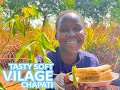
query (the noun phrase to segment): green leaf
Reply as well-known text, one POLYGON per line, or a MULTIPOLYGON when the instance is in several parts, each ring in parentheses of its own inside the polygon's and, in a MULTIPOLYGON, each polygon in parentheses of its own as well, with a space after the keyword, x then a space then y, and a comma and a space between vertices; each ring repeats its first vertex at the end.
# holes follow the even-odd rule
POLYGON ((49 43, 43 43, 45 42, 41 43, 44 44, 45 48, 46 48, 53 51, 53 52, 57 52, 56 51, 54 47, 51 43, 47 44, 49 43))
POLYGON ((42 32, 40 32, 35 36, 34 40, 41 42, 42 42, 42 32))
POLYGON ((65 0, 63 1, 69 4, 74 4, 73 0, 65 0))
POLYGON ((39 42, 40 48, 40 52, 42 56, 46 56, 46 51, 42 43, 39 42))
POLYGON ((75 73, 76 66, 72 66, 72 73, 73 79, 73 83, 76 87, 77 88, 78 88, 78 84, 75 73))
POLYGON ((49 43, 50 41, 44 33, 42 33, 42 39, 45 43, 49 43))
POLYGON ((12 18, 13 17, 10 17, 6 19, 5 22, 7 23, 11 22, 12 18))
POLYGON ((6 89, 0 81, 0 90, 6 90, 6 89))
POLYGON ((3 69, 0 65, 0 73, 3 69))
POLYGON ((38 63, 38 60, 36 59, 34 54, 32 54, 31 57, 32 63, 38 63))
POLYGON ((42 35, 42 40, 45 47, 55 52, 56 52, 54 48, 50 42, 50 41, 44 33, 42 35))
POLYGON ((38 18, 38 11, 35 9, 34 8, 36 18, 38 18))
POLYGON ((44 88, 40 88, 40 90, 47 90, 44 88))
POLYGON ((29 7, 33 8, 31 7, 34 7, 29 3, 27 3, 29 7))
POLYGON ((16 57, 14 61, 15 62, 17 62, 22 55, 26 48, 26 45, 25 45, 21 48, 20 48, 16 55, 16 57))
POLYGON ((43 59, 44 63, 52 63, 52 62, 47 56, 43 56, 43 59))
POLYGON ((32 89, 28 89, 31 90, 37 90, 34 88, 30 88, 32 89))
POLYGON ((36 43, 36 40, 32 40, 32 41, 28 43, 26 48, 30 48, 30 46, 36 43))
POLYGON ((15 36, 17 29, 18 31, 16 22, 13 18, 12 22, 13 20, 12 27, 12 32, 13 36, 15 36))
POLYGON ((16 20, 17 29, 21 30, 21 31, 23 35, 24 37, 26 33, 26 31, 24 25, 20 22, 21 21, 16 20))
POLYGON ((27 52, 28 62, 31 63, 31 56, 32 52, 30 48, 27 48, 27 52))
POLYGON ((38 61, 34 56, 34 63, 38 63, 38 61))
POLYGON ((15 35, 17 31, 17 30, 21 30, 21 32, 23 35, 24 37, 26 32, 24 25, 19 21, 14 19, 12 19, 12 33, 14 37, 15 35))

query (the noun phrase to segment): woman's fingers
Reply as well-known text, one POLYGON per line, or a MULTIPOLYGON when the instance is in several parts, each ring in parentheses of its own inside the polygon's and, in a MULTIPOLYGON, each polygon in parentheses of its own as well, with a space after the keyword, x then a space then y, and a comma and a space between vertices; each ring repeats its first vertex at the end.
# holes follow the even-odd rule
POLYGON ((64 82, 65 84, 69 84, 72 83, 69 79, 69 74, 67 73, 64 77, 64 82))

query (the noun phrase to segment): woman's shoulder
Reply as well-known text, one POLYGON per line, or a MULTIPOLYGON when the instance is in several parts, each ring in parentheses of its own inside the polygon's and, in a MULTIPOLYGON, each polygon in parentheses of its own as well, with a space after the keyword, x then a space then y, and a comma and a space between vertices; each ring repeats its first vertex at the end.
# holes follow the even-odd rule
POLYGON ((97 58, 96 55, 93 54, 86 51, 80 50, 79 49, 80 54, 82 54, 84 56, 92 58, 97 58))
POLYGON ((100 65, 99 62, 98 58, 93 54, 90 53, 85 51, 80 50, 80 54, 82 55, 84 59, 83 60, 85 64, 85 65, 90 66, 96 66, 100 65))

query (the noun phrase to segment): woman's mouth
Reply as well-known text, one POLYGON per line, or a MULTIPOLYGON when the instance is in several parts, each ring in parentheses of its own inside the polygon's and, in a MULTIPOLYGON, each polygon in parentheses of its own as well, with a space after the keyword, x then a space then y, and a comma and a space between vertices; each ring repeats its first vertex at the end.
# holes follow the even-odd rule
POLYGON ((78 43, 76 39, 71 40, 73 39, 69 40, 67 40, 66 43, 78 43))

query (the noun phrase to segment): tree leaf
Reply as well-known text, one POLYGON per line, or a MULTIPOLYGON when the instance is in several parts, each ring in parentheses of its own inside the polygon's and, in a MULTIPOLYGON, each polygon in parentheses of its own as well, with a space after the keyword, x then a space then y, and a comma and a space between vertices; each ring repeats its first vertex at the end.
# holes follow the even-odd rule
POLYGON ((25 45, 21 48, 20 48, 16 55, 16 57, 14 61, 15 62, 17 62, 21 56, 22 56, 24 51, 25 51, 26 47, 26 45, 25 45))
POLYGON ((73 83, 78 89, 78 84, 75 73, 76 66, 72 66, 72 73, 73 79, 73 83))
POLYGON ((40 90, 47 90, 44 88, 40 88, 40 90))
POLYGON ((50 41, 44 33, 42 35, 42 41, 44 46, 49 49, 55 52, 56 52, 54 48, 50 42, 50 41))
POLYGON ((6 23, 11 22, 12 18, 13 17, 10 17, 5 20, 6 23))
POLYGON ((32 54, 31 57, 32 63, 38 63, 38 60, 36 59, 34 54, 32 54))
POLYGON ((13 36, 15 36, 17 29, 18 31, 16 22, 13 18, 12 28, 12 32, 13 36))
POLYGON ((38 18, 38 11, 35 9, 34 8, 36 18, 38 18))
POLYGON ((33 16, 35 16, 35 11, 32 7, 30 10, 29 8, 29 13, 33 16))
POLYGON ((26 31, 24 25, 20 22, 21 21, 16 20, 17 29, 21 30, 21 31, 23 35, 24 37, 26 33, 26 31))
POLYGON ((27 52, 28 62, 31 63, 31 58, 32 52, 30 48, 27 48, 27 52))
POLYGON ((40 44, 40 52, 42 56, 46 56, 46 51, 42 43, 38 43, 40 44))
POLYGON ((0 65, 0 73, 3 69, 0 65))
POLYGON ((23 7, 25 8, 22 8, 22 12, 24 13, 24 17, 27 18, 29 17, 29 12, 27 7, 23 7))
POLYGON ((50 41, 44 33, 42 33, 42 39, 45 43, 49 43, 50 41))
POLYGON ((30 48, 30 46, 36 43, 36 40, 33 40, 27 44, 26 48, 30 48))
POLYGON ((44 63, 52 63, 52 62, 47 56, 43 56, 43 59, 44 63))
POLYGON ((6 89, 0 81, 0 90, 6 90, 6 89))
POLYGON ((53 45, 52 44, 52 43, 47 44, 49 43, 43 43, 45 42, 41 43, 48 49, 54 51, 52 52, 56 52, 56 51, 53 45))
POLYGON ((29 7, 33 8, 31 7, 34 7, 29 3, 27 3, 29 7))

